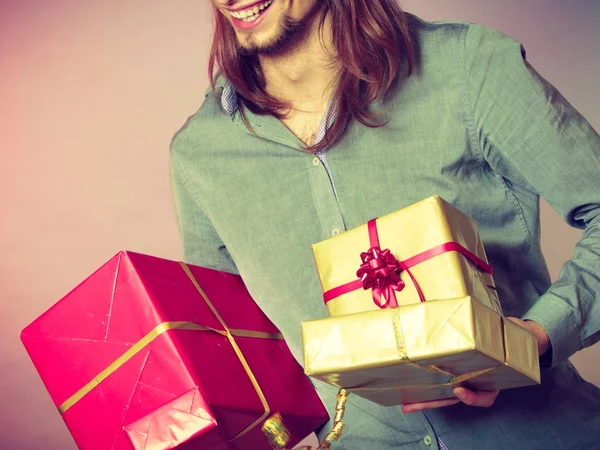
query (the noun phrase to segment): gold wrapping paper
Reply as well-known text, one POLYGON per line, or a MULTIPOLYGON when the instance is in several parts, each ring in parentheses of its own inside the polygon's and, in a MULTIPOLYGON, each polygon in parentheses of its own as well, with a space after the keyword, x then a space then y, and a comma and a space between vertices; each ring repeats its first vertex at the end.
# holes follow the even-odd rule
MULTIPOLYGON (((381 249, 389 249, 400 262, 424 251, 448 242, 458 243, 486 262, 486 256, 475 221, 437 196, 433 196, 412 205, 377 219, 377 227, 381 249)), ((501 314, 501 309, 492 276, 482 271, 457 252, 448 252, 414 266, 410 270, 418 282, 427 300, 449 299, 470 295, 501 314)), ((371 248, 366 224, 313 245, 312 249, 323 292, 327 291, 357 279, 356 273, 361 263, 360 254, 371 248)), ((378 309, 373 301, 371 292, 361 288, 329 301, 327 305, 331 317, 378 309)), ((405 284, 404 289, 395 293, 399 306, 420 302, 418 294, 407 272, 403 270, 401 277, 405 284)))
POLYGON ((540 383, 536 337, 527 330, 503 318, 500 314, 468 296, 458 298, 406 305, 398 308, 382 309, 302 323, 305 372, 310 376, 385 406, 452 397, 452 387, 459 384, 482 390, 503 389, 540 383))

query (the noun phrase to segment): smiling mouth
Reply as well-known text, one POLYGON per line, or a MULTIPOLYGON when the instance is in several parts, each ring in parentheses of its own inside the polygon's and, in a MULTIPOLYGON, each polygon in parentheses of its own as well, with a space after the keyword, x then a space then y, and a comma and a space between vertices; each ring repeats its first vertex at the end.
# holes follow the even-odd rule
POLYGON ((273 2, 273 0, 267 0, 267 1, 239 11, 229 11, 230 16, 236 19, 240 20, 244 22, 250 22, 255 20, 263 14, 269 7, 273 2))

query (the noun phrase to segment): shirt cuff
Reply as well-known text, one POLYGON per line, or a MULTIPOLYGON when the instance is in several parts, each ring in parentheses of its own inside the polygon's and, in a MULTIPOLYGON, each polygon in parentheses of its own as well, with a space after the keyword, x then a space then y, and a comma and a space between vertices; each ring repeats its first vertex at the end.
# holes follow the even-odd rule
POLYGON ((551 348, 546 354, 541 357, 540 363, 542 368, 550 368, 561 362, 565 361, 571 356, 582 348, 579 330, 580 324, 575 312, 571 306, 550 293, 546 293, 539 298, 536 302, 523 316, 522 320, 533 321, 541 325, 548 335, 551 343, 551 348))

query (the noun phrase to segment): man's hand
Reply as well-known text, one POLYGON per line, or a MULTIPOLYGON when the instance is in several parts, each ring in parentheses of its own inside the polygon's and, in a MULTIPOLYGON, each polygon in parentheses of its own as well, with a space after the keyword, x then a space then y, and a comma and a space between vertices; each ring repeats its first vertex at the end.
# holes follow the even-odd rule
POLYGON ((401 407, 404 414, 453 405, 462 402, 471 406, 488 407, 493 405, 498 395, 499 391, 473 391, 469 389, 461 387, 457 387, 452 390, 456 398, 452 398, 411 404, 406 404, 401 407))
MULTIPOLYGON (((409 413, 453 405, 461 402, 467 405, 482 407, 489 407, 493 405, 500 391, 475 391, 462 387, 457 387, 452 390, 456 398, 447 399, 403 405, 401 410, 405 413, 409 413)), ((550 340, 545 330, 538 323, 531 321, 526 321, 513 317, 509 317, 508 319, 525 328, 532 332, 537 338, 539 356, 540 357, 550 349, 551 345, 550 340)))

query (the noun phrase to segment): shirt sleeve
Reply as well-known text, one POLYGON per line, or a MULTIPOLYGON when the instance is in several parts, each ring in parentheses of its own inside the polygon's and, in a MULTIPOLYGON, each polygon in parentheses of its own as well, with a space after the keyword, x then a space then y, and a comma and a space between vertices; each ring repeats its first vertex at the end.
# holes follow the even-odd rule
POLYGON ((598 342, 600 335, 600 138, 590 125, 563 97, 555 88, 538 74, 527 61, 524 49, 519 43, 498 32, 482 26, 470 25, 465 40, 465 65, 472 138, 478 145, 488 163, 510 185, 533 192, 543 197, 571 226, 584 229, 583 238, 577 243, 573 258, 564 264, 558 278, 525 314, 523 319, 538 322, 548 333, 553 349, 545 362, 551 366, 565 360, 577 351, 598 342))
POLYGON ((175 155, 171 152, 170 165, 170 178, 172 199, 177 223, 183 246, 183 253, 184 261, 191 264, 236 274, 239 273, 229 253, 210 220, 201 208, 197 194, 189 188, 189 183, 175 155))

